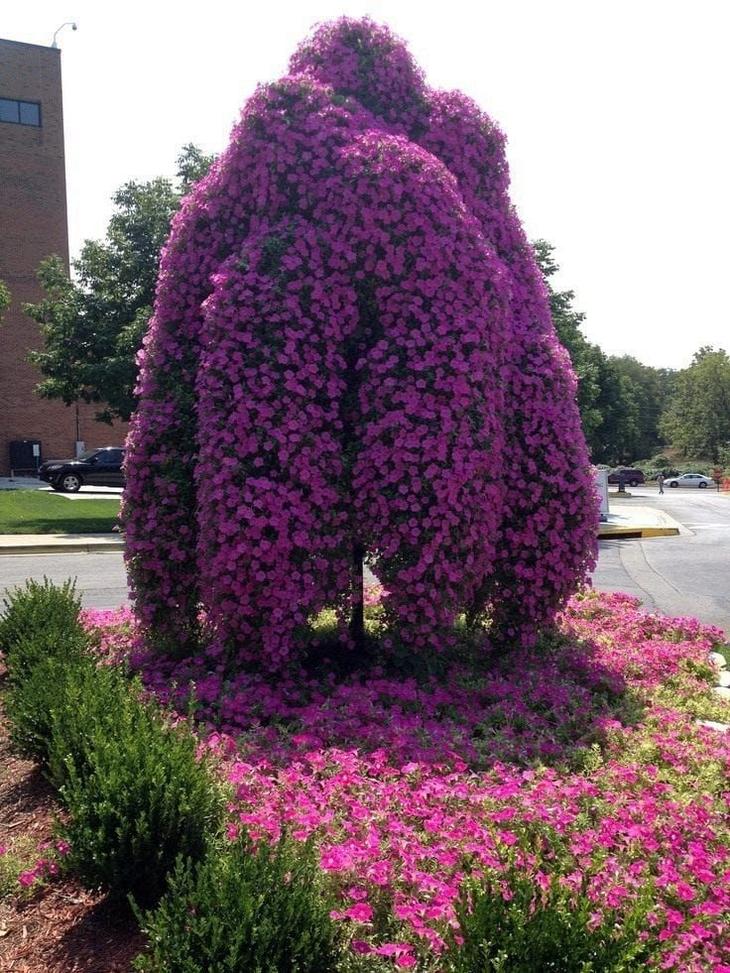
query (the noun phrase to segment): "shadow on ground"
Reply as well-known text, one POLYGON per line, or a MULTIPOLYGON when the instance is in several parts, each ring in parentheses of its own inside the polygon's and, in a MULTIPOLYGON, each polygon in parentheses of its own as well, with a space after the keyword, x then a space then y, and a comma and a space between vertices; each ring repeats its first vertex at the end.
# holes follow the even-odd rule
POLYGON ((599 648, 590 642, 551 634, 533 651, 514 651, 510 655, 479 662, 440 658, 432 671, 394 672, 379 664, 364 670, 353 667, 343 676, 343 665, 330 667, 321 659, 315 672, 298 666, 273 679, 256 672, 217 666, 201 656, 180 663, 148 658, 142 665, 144 678, 157 694, 185 712, 193 697, 197 720, 243 741, 246 752, 285 766, 310 751, 330 748, 386 751, 395 765, 415 761, 448 766, 460 761, 475 770, 485 770, 497 762, 529 766, 537 763, 583 770, 600 752, 609 726, 638 724, 643 714, 642 702, 621 676, 601 662, 599 648))

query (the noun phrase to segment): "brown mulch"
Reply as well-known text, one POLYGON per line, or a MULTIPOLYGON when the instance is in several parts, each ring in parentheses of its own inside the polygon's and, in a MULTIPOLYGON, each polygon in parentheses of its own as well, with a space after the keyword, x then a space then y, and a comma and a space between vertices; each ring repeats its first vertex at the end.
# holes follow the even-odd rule
MULTIPOLYGON (((29 897, 11 895, 0 899, 0 973, 129 973, 133 957, 141 950, 144 940, 129 912, 111 906, 101 894, 88 892, 70 873, 51 878, 29 897)), ((0 845, 5 845, 12 854, 13 847, 32 843, 34 848, 53 838, 53 821, 59 810, 50 787, 34 764, 13 754, 8 740, 8 729, 0 699, 0 845)), ((5 681, 0 674, 0 693, 5 681)))

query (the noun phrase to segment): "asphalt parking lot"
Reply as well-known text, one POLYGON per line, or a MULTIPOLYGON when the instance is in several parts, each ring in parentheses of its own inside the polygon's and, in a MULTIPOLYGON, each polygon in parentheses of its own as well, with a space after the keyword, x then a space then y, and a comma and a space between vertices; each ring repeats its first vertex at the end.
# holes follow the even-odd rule
POLYGON ((632 498, 618 501, 612 493, 610 497, 611 509, 618 512, 635 503, 663 510, 682 526, 678 536, 625 540, 605 540, 600 542, 599 562, 593 577, 594 586, 600 590, 621 591, 636 595, 649 610, 675 616, 691 615, 724 629, 730 637, 730 495, 707 489, 666 489, 662 496, 653 484, 631 489, 632 498))

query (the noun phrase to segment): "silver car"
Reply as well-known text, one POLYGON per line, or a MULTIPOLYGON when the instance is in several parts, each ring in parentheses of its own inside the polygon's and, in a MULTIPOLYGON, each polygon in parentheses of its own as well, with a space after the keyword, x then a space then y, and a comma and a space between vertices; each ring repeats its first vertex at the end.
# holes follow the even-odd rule
POLYGON ((698 473, 686 473, 679 476, 666 479, 664 485, 674 488, 683 487, 691 487, 706 488, 713 485, 714 481, 708 477, 698 473))

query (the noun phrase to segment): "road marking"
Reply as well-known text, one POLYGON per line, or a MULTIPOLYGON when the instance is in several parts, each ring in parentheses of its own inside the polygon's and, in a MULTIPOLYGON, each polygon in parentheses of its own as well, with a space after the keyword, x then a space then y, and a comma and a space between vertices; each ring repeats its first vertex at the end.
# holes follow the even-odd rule
POLYGON ((720 523, 700 524, 686 523, 684 526, 694 529, 730 529, 730 523, 720 523))

